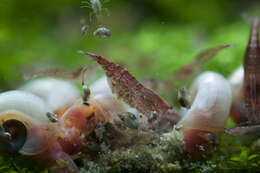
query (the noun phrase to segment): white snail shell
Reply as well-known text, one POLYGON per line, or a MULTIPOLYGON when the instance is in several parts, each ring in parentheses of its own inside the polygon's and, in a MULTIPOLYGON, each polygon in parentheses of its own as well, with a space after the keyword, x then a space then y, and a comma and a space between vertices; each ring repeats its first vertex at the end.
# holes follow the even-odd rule
POLYGON ((231 72, 233 73, 229 76, 228 80, 230 83, 232 91, 233 101, 235 101, 242 98, 243 94, 242 95, 242 91, 244 76, 244 71, 243 66, 238 67, 234 72, 231 72))
POLYGON ((0 94, 0 124, 2 124, 9 120, 17 120, 24 124, 26 128, 27 132, 25 143, 19 151, 21 154, 28 155, 34 155, 39 153, 46 149, 51 141, 51 136, 54 136, 56 129, 54 125, 50 123, 46 116, 46 112, 50 111, 47 105, 38 97, 30 93, 25 92, 16 90, 17 91, 11 91, 5 92, 0 94))
POLYGON ((55 109, 71 104, 77 99, 81 96, 80 95, 78 90, 72 83, 62 80, 60 80, 52 78, 41 78, 43 79, 39 79, 33 80, 28 83, 20 88, 22 90, 30 92, 40 97, 49 105, 51 109, 55 109))
POLYGON ((109 85, 108 80, 106 76, 104 76, 102 77, 90 85, 90 89, 91 93, 92 96, 96 95, 100 93, 108 93, 112 94, 112 92, 109 85))
POLYGON ((193 102, 191 107, 184 116, 178 124, 178 125, 183 127, 185 129, 189 129, 202 130, 210 132, 218 132, 222 131, 226 122, 227 117, 228 117, 231 104, 231 100, 232 98, 230 85, 228 81, 224 77, 217 73, 213 72, 205 72, 196 79, 191 88, 191 94, 193 102))

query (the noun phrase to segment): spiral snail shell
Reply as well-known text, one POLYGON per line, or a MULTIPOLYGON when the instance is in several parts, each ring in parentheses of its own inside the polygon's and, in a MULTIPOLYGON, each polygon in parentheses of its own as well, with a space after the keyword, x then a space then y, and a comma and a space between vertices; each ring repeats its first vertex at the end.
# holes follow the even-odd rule
POLYGON ((204 72, 197 78, 191 87, 190 91, 192 99, 192 103, 191 107, 177 125, 177 127, 180 127, 180 131, 184 138, 186 150, 191 153, 196 153, 200 152, 200 146, 206 148, 210 146, 212 142, 211 140, 215 137, 215 134, 223 131, 229 113, 232 97, 230 84, 224 77, 217 73, 213 72, 204 72))
POLYGON ((5 149, 9 152, 18 152, 25 155, 35 155, 47 149, 54 139, 56 128, 54 124, 50 124, 46 116, 46 112, 50 110, 42 100, 36 96, 26 92, 16 90, 18 91, 10 91, 0 94, 0 126, 2 127, 1 134, 11 134, 9 139, 2 137, 0 140, 4 142, 0 143, 2 149, 5 149))

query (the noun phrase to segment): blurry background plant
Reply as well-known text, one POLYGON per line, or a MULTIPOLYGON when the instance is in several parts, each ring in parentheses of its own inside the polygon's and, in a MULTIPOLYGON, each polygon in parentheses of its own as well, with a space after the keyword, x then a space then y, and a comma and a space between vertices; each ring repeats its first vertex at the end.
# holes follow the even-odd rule
MULTIPOLYGON (((204 68, 218 71, 226 76, 241 64, 249 33, 249 24, 242 19, 241 14, 256 14, 260 7, 260 2, 256 0, 247 1, 239 0, 198 0, 194 1, 184 0, 111 0, 102 7, 108 9, 109 15, 104 14, 103 25, 111 30, 112 34, 110 38, 102 39, 92 36, 96 26, 91 24, 89 30, 83 38, 80 32, 81 27, 80 20, 85 18, 88 22, 91 9, 87 8, 80 8, 82 0, 55 0, 49 1, 21 0, 0 0, 0 92, 18 87, 24 80, 23 75, 27 72, 49 68, 72 69, 82 65, 93 64, 90 60, 81 55, 77 54, 77 50, 83 50, 93 52, 112 59, 128 68, 137 78, 148 77, 166 79, 170 77, 173 72, 191 60, 201 50, 217 45, 230 44, 237 44, 238 46, 221 52, 204 68)), ((256 156, 246 155, 241 149, 241 154, 237 156, 230 156, 230 162, 241 163, 235 160, 250 160, 256 156)))
POLYGON ((148 0, 111 0, 103 4, 103 8, 108 9, 108 16, 104 14, 103 25, 109 28, 112 32, 112 38, 100 39, 93 36, 93 28, 90 23, 90 28, 85 37, 81 37, 80 28, 80 20, 84 18, 88 21, 91 9, 87 8, 80 8, 81 0, 65 0, 39 1, 27 0, 23 1, 15 0, 11 1, 7 0, 1 0, 0 5, 0 91, 15 88, 23 81, 23 72, 32 70, 32 68, 45 69, 49 67, 58 67, 69 69, 91 62, 75 52, 80 49, 85 50, 106 56, 128 67, 131 72, 138 77, 144 77, 167 78, 172 72, 177 70, 180 66, 191 60, 199 51, 215 45, 224 44, 240 44, 236 47, 222 52, 205 68, 221 71, 225 76, 241 63, 248 35, 248 24, 241 19, 241 14, 246 13, 250 14, 256 12, 260 4, 257 0, 248 2, 235 0, 211 0, 213 1, 201 0, 192 1, 184 0, 156 0, 152 1, 148 0))

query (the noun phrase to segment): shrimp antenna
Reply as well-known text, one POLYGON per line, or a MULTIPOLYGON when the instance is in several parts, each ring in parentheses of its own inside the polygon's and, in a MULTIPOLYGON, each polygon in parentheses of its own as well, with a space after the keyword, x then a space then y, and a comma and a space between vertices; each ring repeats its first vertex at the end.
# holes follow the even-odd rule
POLYGON ((88 101, 90 94, 90 90, 87 86, 86 84, 85 86, 85 75, 88 69, 87 67, 84 67, 81 72, 82 78, 82 83, 83 95, 82 100, 83 98, 83 104, 88 105, 90 104, 86 102, 88 101))

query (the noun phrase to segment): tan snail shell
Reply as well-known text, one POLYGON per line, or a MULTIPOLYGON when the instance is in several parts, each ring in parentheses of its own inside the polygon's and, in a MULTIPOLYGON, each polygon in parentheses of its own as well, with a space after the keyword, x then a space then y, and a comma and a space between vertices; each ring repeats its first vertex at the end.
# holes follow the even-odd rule
POLYGON ((18 91, 10 91, 0 94, 0 124, 6 132, 8 132, 12 135, 11 139, 5 141, 3 145, 8 143, 9 147, 6 147, 12 151, 10 152, 18 152, 25 155, 35 155, 45 150, 52 142, 56 132, 56 128, 54 124, 49 123, 49 121, 46 116, 46 112, 50 110, 42 100, 36 96, 26 92, 16 90, 18 91), (17 144, 20 146, 15 146, 17 144))

